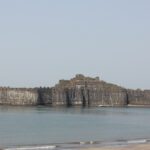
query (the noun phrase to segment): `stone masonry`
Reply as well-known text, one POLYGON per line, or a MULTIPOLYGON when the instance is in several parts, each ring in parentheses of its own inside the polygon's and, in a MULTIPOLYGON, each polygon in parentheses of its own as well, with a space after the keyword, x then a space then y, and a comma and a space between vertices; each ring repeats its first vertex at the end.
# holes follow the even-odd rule
POLYGON ((131 105, 146 105, 146 106, 150 105, 150 90, 134 90, 126 89, 117 85, 108 83, 99 79, 99 77, 92 78, 90 77, 85 77, 85 76, 81 74, 77 74, 75 77, 69 80, 60 80, 58 84, 57 83, 54 87, 44 88, 34 88, 30 89, 22 88, 0 88, 0 104, 3 105, 38 105, 59 106, 113 106, 126 106, 130 104, 131 105))

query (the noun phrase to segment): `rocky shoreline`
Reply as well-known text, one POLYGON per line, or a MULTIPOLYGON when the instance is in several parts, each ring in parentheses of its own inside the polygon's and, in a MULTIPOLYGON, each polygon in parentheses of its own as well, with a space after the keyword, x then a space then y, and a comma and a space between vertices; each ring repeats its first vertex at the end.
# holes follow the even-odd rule
POLYGON ((54 87, 42 88, 11 88, 1 87, 0 90, 0 105, 30 105, 28 106, 36 105, 57 106, 101 106, 99 107, 108 106, 150 106, 150 90, 144 90, 136 89, 138 90, 127 89, 114 84, 108 83, 99 79, 99 77, 92 78, 90 77, 85 77, 84 75, 78 74, 73 78, 69 80, 60 80, 58 84, 57 83, 54 87))

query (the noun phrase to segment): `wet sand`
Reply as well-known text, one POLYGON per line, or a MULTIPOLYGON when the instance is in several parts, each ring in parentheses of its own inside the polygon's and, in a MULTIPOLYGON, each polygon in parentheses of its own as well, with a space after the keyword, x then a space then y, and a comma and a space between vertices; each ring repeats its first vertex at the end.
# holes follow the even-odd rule
POLYGON ((102 147, 97 147, 93 148, 95 147, 91 148, 81 149, 82 150, 150 150, 150 144, 133 144, 135 145, 130 145, 122 147, 118 147, 112 146, 113 147, 108 146, 102 147))

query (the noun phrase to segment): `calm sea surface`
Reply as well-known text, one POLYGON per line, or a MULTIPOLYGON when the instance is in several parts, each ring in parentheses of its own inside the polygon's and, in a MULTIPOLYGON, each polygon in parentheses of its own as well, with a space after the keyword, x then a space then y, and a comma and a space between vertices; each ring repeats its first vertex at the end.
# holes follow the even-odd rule
POLYGON ((36 144, 41 145, 55 143, 66 143, 70 142, 91 141, 104 141, 127 140, 131 140, 139 138, 141 139, 150 138, 150 108, 101 108, 103 107, 95 108, 61 108, 39 107, 12 107, 0 106, 0 146, 4 147, 24 145, 32 145, 36 144))

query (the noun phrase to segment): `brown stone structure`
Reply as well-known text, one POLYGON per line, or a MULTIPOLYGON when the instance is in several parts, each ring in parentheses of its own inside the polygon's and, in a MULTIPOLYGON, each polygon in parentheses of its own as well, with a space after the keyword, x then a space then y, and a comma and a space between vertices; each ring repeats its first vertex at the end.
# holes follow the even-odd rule
POLYGON ((78 74, 80 75, 76 75, 76 77, 70 80, 60 80, 59 84, 58 84, 53 88, 52 97, 53 105, 60 105, 64 104, 70 106, 74 105, 91 106, 99 106, 97 105, 106 106, 123 106, 127 104, 126 95, 126 90, 123 88, 113 84, 109 84, 103 81, 100 81, 98 77, 94 78, 86 77, 82 75, 78 74))
POLYGON ((150 105, 150 90, 132 90, 126 89, 117 85, 108 83, 101 80, 97 77, 93 78, 89 77, 85 77, 84 75, 79 74, 70 80, 60 80, 58 84, 57 83, 55 87, 49 88, 36 88, 32 89, 20 88, 0 88, 0 104, 3 105, 44 105, 55 106, 59 105, 66 106, 118 106, 127 106, 128 104, 133 105, 146 105, 146 106, 150 105))
POLYGON ((142 90, 136 89, 138 90, 127 90, 128 102, 128 104, 133 105, 143 105, 148 106, 149 105, 150 107, 150 90, 142 90))
POLYGON ((37 91, 33 89, 17 88, 0 88, 0 104, 3 105, 36 105, 37 103, 38 95, 37 91))

